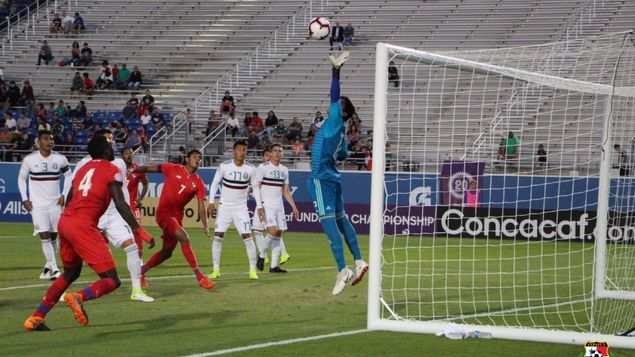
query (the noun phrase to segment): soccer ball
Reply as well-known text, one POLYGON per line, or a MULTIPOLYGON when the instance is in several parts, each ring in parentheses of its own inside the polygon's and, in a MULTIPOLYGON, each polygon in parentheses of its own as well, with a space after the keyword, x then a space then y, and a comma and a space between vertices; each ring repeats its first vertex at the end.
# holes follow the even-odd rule
POLYGON ((326 18, 322 17, 317 17, 310 20, 308 26, 309 33, 309 37, 316 40, 321 40, 329 36, 330 32, 330 23, 326 18))

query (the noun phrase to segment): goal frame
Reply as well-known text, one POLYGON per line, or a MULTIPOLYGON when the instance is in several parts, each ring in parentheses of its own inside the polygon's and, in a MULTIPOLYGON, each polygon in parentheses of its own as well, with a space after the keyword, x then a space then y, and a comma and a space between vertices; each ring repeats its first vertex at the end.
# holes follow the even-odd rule
MULTIPOLYGON (((624 96, 635 97, 635 87, 618 87, 561 78, 457 58, 388 44, 379 42, 376 46, 373 137, 373 162, 372 173, 369 241, 370 241, 369 261, 370 265, 368 296, 367 329, 374 330, 419 333, 437 333, 450 323, 442 321, 423 321, 391 319, 382 319, 381 279, 384 201, 385 147, 381 143, 386 141, 388 69, 390 58, 399 55, 414 56, 423 63, 442 63, 449 67, 484 73, 493 73, 514 78, 531 80, 532 82, 557 88, 597 94, 605 96, 604 108, 602 157, 600 163, 599 189, 597 223, 595 235, 594 297, 635 300, 635 293, 605 290, 606 256, 606 239, 608 220, 608 207, 610 182, 611 124, 611 104, 614 96, 624 96)), ((493 338, 582 345, 588 341, 606 341, 611 347, 628 348, 635 348, 635 337, 631 337, 526 327, 514 327, 459 324, 465 328, 472 330, 485 330, 492 333, 493 338)))

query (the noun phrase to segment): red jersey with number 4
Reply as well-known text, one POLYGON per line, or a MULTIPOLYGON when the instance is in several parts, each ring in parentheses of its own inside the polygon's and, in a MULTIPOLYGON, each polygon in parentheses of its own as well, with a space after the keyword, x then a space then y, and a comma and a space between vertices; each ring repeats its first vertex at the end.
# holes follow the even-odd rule
POLYGON ((130 198, 131 207, 137 207, 138 193, 139 183, 147 181, 147 177, 145 173, 133 173, 131 172, 139 166, 134 162, 131 167, 128 169, 128 173, 127 177, 128 181, 128 185, 127 187, 129 192, 130 198))
POLYGON ((160 166, 160 171, 165 177, 165 181, 163 186, 157 211, 157 218, 164 216, 172 216, 182 218, 184 209, 191 199, 195 196, 199 199, 206 200, 206 192, 205 185, 199 175, 195 173, 191 174, 187 171, 183 165, 177 164, 165 163, 160 166))
POLYGON ((106 210, 110 203, 111 197, 108 186, 112 182, 123 182, 123 177, 119 169, 109 161, 105 160, 92 160, 86 164, 77 171, 73 180, 71 189, 72 193, 71 200, 63 211, 62 216, 68 219, 93 223, 96 227, 100 218, 106 210))

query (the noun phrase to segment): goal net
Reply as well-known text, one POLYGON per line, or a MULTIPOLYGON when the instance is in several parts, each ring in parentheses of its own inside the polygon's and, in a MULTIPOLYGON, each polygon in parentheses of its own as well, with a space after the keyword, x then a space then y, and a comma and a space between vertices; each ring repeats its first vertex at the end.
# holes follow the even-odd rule
POLYGON ((620 336, 635 328, 635 161, 635 49, 633 35, 629 32, 535 46, 439 53, 433 53, 384 44, 377 45, 371 214, 371 260, 368 320, 369 328, 434 333, 453 323, 492 333, 494 337, 582 344, 588 340, 603 339, 616 346, 635 347, 635 337, 620 336))

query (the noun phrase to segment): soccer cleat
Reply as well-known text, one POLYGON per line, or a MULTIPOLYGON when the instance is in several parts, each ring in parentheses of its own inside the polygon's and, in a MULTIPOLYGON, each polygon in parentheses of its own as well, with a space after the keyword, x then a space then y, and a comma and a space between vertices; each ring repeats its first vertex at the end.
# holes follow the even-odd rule
POLYGON ((150 297, 141 289, 133 289, 132 292, 131 296, 131 300, 135 301, 146 302, 153 302, 155 298, 150 297))
POLYGON ((342 292, 342 291, 350 281, 353 277, 354 273, 347 267, 343 268, 338 274, 336 279, 336 283, 332 291, 332 295, 337 295, 342 292))
POLYGON ((282 270, 279 266, 275 266, 277 267, 271 268, 270 267, 269 272, 272 273, 287 273, 287 271, 283 269, 282 270))
POLYGON ((145 276, 144 274, 141 274, 140 279, 140 285, 142 289, 147 289, 149 286, 148 282, 146 281, 145 276))
POLYGON ((50 280, 54 281, 55 280, 62 274, 58 271, 55 271, 50 274, 50 280))
POLYGON ((45 280, 49 280, 51 277, 51 272, 49 268, 48 267, 44 267, 39 277, 39 279, 45 280))
POLYGON ((206 289, 212 289, 216 284, 212 281, 204 277, 202 277, 199 281, 199 285, 202 287, 206 289))
POLYGON ((290 255, 288 254, 284 254, 280 256, 280 260, 279 264, 281 265, 286 263, 290 258, 290 255))
POLYGON ((249 279, 254 280, 258 280, 259 278, 255 269, 253 269, 249 271, 249 279))
POLYGON ((270 261, 268 257, 265 257, 264 264, 267 265, 271 262, 270 261))
POLYGON ((343 51, 336 59, 333 55, 329 56, 329 58, 332 63, 334 68, 338 69, 348 60, 350 56, 350 52, 348 51, 343 51))
POLYGON ((45 323, 45 319, 40 317, 32 316, 30 316, 24 323, 24 328, 29 331, 51 331, 52 329, 48 327, 45 323))
POLYGON ((356 285, 360 282, 362 281, 363 277, 368 270, 368 264, 362 260, 357 263, 356 261, 356 267, 355 274, 351 283, 352 286, 356 285))
POLYGON ((217 279, 221 277, 220 271, 218 270, 213 270, 213 272, 208 275, 208 278, 211 279, 217 279))
POLYGON ((256 266, 259 272, 264 270, 265 258, 258 256, 256 266))
POLYGON ((81 295, 77 293, 66 293, 64 299, 65 304, 72 310, 75 320, 82 325, 87 325, 89 322, 89 320, 85 310, 84 311, 83 305, 81 299, 81 295))

